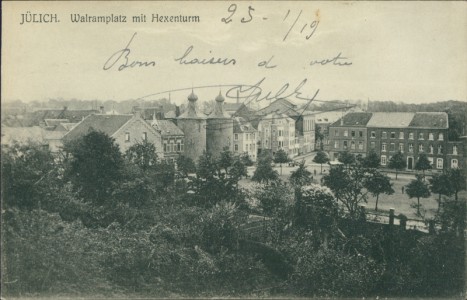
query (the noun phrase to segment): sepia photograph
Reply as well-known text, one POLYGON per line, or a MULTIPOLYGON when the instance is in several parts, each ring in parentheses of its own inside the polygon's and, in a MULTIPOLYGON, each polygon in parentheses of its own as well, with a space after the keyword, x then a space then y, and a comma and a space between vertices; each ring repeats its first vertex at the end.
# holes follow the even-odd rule
POLYGON ((429 299, 466 299, 467 193, 467 1, 454 1, 3 1, 1 35, 1 299, 429 299))

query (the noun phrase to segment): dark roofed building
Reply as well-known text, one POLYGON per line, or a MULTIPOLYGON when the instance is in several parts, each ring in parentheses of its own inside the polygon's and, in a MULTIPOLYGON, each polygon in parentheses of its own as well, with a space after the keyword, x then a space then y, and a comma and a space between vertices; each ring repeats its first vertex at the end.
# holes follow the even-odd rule
POLYGON ((417 112, 414 116, 409 125, 409 127, 414 128, 427 128, 434 129, 432 128, 447 129, 448 127, 448 117, 447 113, 443 112, 417 112))
POLYGON ((66 106, 62 109, 53 109, 39 110, 32 112, 26 113, 22 119, 22 123, 24 127, 37 126, 46 126, 45 119, 65 119, 71 123, 77 123, 81 121, 88 116, 95 113, 100 113, 96 110, 69 110, 66 106))
POLYGON ((153 143, 161 157, 163 157, 161 139, 161 134, 154 129, 149 123, 142 119, 139 114, 129 115, 114 115, 94 114, 89 116, 72 128, 63 138, 64 141, 76 140, 85 135, 91 130, 103 132, 115 139, 116 143, 120 146, 120 150, 124 152, 132 145, 138 142, 147 141, 153 143))
POLYGON ((331 160, 337 160, 340 152, 347 151, 356 155, 367 156, 367 125, 372 117, 372 113, 360 112, 352 112, 346 114, 339 120, 329 126, 329 143, 328 148, 331 160))
POLYGON ((183 154, 184 150, 184 134, 182 130, 175 125, 176 124, 169 120, 157 120, 155 117, 151 122, 151 126, 160 133, 162 142, 162 150, 164 153, 164 158, 169 161, 174 162, 178 158, 180 154, 183 154))

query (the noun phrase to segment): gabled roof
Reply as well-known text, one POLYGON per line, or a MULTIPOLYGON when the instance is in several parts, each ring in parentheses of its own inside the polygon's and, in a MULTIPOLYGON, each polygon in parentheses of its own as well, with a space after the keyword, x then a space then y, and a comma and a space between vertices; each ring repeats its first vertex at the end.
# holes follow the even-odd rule
POLYGON ((69 123, 69 120, 67 119, 45 119, 44 121, 46 126, 49 127, 54 127, 60 124, 61 123, 69 123))
POLYGON ((167 120, 157 120, 157 125, 153 127, 160 132, 162 136, 167 135, 184 135, 183 131, 172 122, 173 121, 167 120))
POLYGON ((333 123, 342 117, 347 114, 347 112, 337 111, 317 111, 315 117, 315 123, 318 124, 329 124, 333 123))
POLYGON ((341 118, 341 119, 335 122, 330 126, 354 126, 363 127, 367 126, 367 125, 372 117, 372 113, 360 112, 354 112, 352 113, 348 113, 341 118))
POLYGON ((448 117, 447 113, 443 112, 416 112, 412 120, 409 125, 409 127, 414 128, 426 128, 447 129, 448 127, 448 117))
POLYGON ((87 134, 91 129, 103 132, 110 136, 111 136, 115 133, 133 117, 133 115, 112 115, 98 114, 94 114, 89 116, 70 130, 64 137, 65 140, 71 140, 76 139, 82 136, 87 134))
POLYGON ((234 123, 233 132, 236 133, 241 133, 246 132, 248 133, 252 132, 256 132, 256 130, 253 126, 253 125, 243 118, 241 117, 235 117, 234 119, 234 123))
POLYGON ((370 120, 367 125, 369 127, 392 128, 404 128, 408 127, 412 120, 415 113, 405 112, 375 112, 370 120))
POLYGON ((277 99, 277 100, 271 103, 271 104, 264 108, 258 111, 259 116, 260 115, 265 115, 270 113, 275 112, 282 114, 286 114, 290 117, 298 117, 300 114, 298 110, 296 105, 285 99, 277 99))

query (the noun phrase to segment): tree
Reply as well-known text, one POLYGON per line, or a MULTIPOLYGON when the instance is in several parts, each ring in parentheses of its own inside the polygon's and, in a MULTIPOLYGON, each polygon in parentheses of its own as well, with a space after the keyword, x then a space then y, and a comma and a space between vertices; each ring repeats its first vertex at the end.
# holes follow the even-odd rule
POLYGON ((285 163, 289 161, 287 152, 285 150, 281 149, 280 149, 275 153, 274 158, 274 162, 280 164, 280 170, 281 170, 280 174, 282 175, 282 163, 285 163))
POLYGON ((89 201, 101 204, 108 199, 112 193, 112 185, 120 180, 122 176, 123 159, 119 147, 115 142, 115 140, 103 132, 98 132, 93 130, 82 137, 74 141, 69 142, 64 144, 64 150, 71 155, 69 164, 65 170, 66 178, 70 179, 74 188, 85 201, 89 201))
POLYGON ((271 165, 272 161, 272 158, 266 153, 260 157, 259 158, 257 167, 252 177, 252 180, 258 182, 263 182, 267 183, 271 181, 274 181, 278 179, 278 175, 277 171, 273 169, 271 165))
POLYGON ((130 162, 138 166, 145 171, 156 166, 158 158, 155 145, 145 140, 146 141, 138 142, 129 147, 125 154, 125 158, 130 162))
POLYGON ((320 150, 323 150, 324 144, 323 146, 324 134, 322 131, 322 127, 320 125, 316 125, 315 130, 315 141, 319 141, 320 145, 320 150))
POLYGON ((372 175, 368 176, 365 182, 365 186, 370 193, 372 193, 372 195, 376 197, 376 201, 375 210, 376 212, 378 209, 378 205, 379 195, 383 193, 389 195, 393 194, 394 190, 390 181, 389 177, 377 171, 373 171, 372 175))
POLYGON ((221 153, 220 154, 219 163, 219 167, 224 169, 227 173, 229 167, 231 167, 233 163, 234 160, 232 152, 230 151, 228 147, 225 147, 221 153))
POLYGON ((311 173, 312 172, 308 171, 304 161, 303 159, 300 163, 298 168, 292 172, 290 177, 289 180, 292 185, 300 187, 303 186, 310 184, 312 182, 311 173))
POLYGON ((37 208, 40 204, 41 200, 46 199, 45 195, 51 192, 50 179, 57 175, 57 169, 54 162, 54 158, 49 150, 44 148, 40 145, 32 143, 22 145, 15 143, 10 146, 2 146, 2 174, 1 178, 2 184, 2 196, 5 206, 9 208, 13 206, 29 209, 37 208))
POLYGON ((446 173, 449 179, 450 185, 450 187, 453 192, 454 193, 456 202, 458 201, 458 193, 462 190, 466 190, 467 186, 466 185, 466 177, 462 170, 460 169, 447 169, 446 173))
POLYGON ((445 173, 443 174, 435 174, 429 179, 430 187, 431 192, 439 195, 438 202, 438 212, 440 211, 441 203, 441 196, 443 195, 447 196, 451 196, 454 192, 451 187, 451 184, 449 176, 445 173))
POLYGON ((242 154, 241 153, 240 159, 241 157, 242 163, 246 166, 253 166, 254 164, 253 160, 251 158, 247 152, 246 152, 242 154))
POLYGON ((355 156, 351 153, 348 151, 342 151, 344 152, 340 152, 339 154, 338 161, 342 163, 348 167, 352 164, 355 163, 355 156))
POLYGON ((377 154, 373 149, 371 149, 368 155, 368 156, 363 159, 363 166, 366 168, 372 168, 374 169, 379 168, 380 164, 380 158, 377 154))
POLYGON ((394 156, 393 155, 389 161, 388 168, 397 170, 396 171, 396 179, 397 181, 398 171, 401 170, 405 169, 407 165, 403 155, 401 151, 398 151, 394 156))
POLYGON ((333 192, 337 200, 341 201, 347 209, 351 218, 358 218, 359 204, 367 202, 367 194, 364 190, 364 183, 368 174, 365 169, 357 166, 346 170, 342 167, 336 168, 332 168, 329 173, 323 177, 324 185, 330 188, 333 192))
POLYGON ((180 155, 177 159, 176 164, 177 162, 177 168, 181 173, 184 177, 187 177, 189 173, 195 173, 196 171, 196 166, 194 162, 191 158, 180 155))
POLYGON ((323 151, 318 151, 316 155, 313 159, 313 162, 318 163, 320 164, 321 168, 320 174, 321 173, 322 175, 322 165, 325 163, 329 162, 329 158, 327 154, 323 151))
POLYGON ((259 201, 259 206, 262 210, 264 214, 268 216, 272 216, 277 215, 277 211, 281 211, 287 206, 287 202, 291 201, 291 191, 289 187, 285 183, 280 180, 270 182, 265 185, 260 187, 256 189, 254 193, 254 197, 259 201))
POLYGON ((417 198, 417 214, 420 214, 420 198, 428 198, 431 194, 427 184, 423 182, 423 177, 419 175, 416 175, 416 179, 411 181, 408 185, 407 185, 405 190, 409 198, 417 198))
POLYGON ((430 161, 428 159, 426 154, 422 153, 421 153, 415 165, 415 169, 417 170, 421 170, 423 173, 423 178, 425 175, 425 170, 428 170, 432 168, 430 161))

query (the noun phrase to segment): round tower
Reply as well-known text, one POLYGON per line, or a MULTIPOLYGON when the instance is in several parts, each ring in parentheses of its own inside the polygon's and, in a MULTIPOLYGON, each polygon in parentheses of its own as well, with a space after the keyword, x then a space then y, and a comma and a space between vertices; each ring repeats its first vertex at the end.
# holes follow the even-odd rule
POLYGON ((207 137, 206 139, 207 143, 207 152, 211 153, 214 157, 218 157, 222 151, 226 148, 232 151, 233 147, 233 120, 229 114, 224 111, 224 103, 225 99, 219 91, 219 95, 215 99, 215 106, 212 113, 208 116, 207 123, 207 131, 206 129, 207 137))
POLYGON ((198 99, 197 95, 192 91, 188 98, 188 106, 186 111, 177 118, 177 125, 184 133, 185 142, 184 143, 184 156, 191 158, 196 163, 206 149, 206 116, 201 112, 199 110, 196 103, 198 99))

